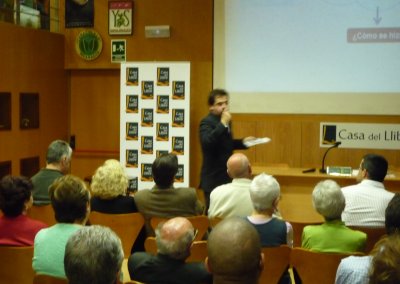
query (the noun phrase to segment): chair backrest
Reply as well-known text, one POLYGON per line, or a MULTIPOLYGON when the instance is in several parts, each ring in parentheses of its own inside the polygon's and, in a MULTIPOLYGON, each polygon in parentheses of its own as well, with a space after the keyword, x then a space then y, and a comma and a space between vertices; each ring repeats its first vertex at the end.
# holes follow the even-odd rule
POLYGON ((386 235, 386 228, 384 227, 376 228, 368 227, 350 226, 348 227, 354 230, 358 230, 363 232, 367 234, 367 239, 366 246, 364 252, 368 253, 373 249, 375 245, 382 237, 386 235))
POLYGON ((291 249, 288 245, 284 245, 277 247, 265 247, 261 249, 264 255, 264 268, 260 276, 259 280, 259 284, 274 284, 279 283, 279 281, 284 272, 288 270, 290 263, 290 259, 291 249))
POLYGON ((28 210, 27 215, 28 216, 33 219, 41 221, 49 226, 51 226, 57 223, 55 218, 55 214, 52 206, 50 204, 48 205, 41 205, 43 206, 34 205, 28 210))
POLYGON ((211 229, 215 227, 218 223, 222 221, 224 219, 221 217, 212 217, 214 218, 210 218, 209 221, 211 229))
POLYGON ((27 247, 18 247, 0 246, 0 283, 6 283, 31 284, 33 280, 34 276, 34 272, 32 268, 33 246, 27 247))
POLYGON ((34 277, 33 284, 67 284, 68 282, 68 280, 64 278, 61 278, 53 276, 42 274, 36 274, 34 277))
MULTIPOLYGON (((207 216, 203 215, 197 215, 199 216, 194 216, 186 217, 192 224, 194 228, 198 230, 197 237, 196 235, 195 241, 199 241, 203 239, 204 235, 208 232, 209 225, 209 221, 207 216)), ((154 231, 156 229, 159 223, 164 222, 170 218, 158 217, 152 217, 150 221, 150 224, 154 231)))
POLYGON ((189 257, 187 258, 186 262, 204 262, 206 257, 208 256, 207 245, 207 241, 202 240, 200 241, 194 241, 191 248, 191 253, 189 257))
POLYGON ((301 248, 293 248, 291 252, 290 261, 292 268, 295 270, 302 281, 302 284, 311 284, 316 283, 333 284, 335 281, 336 272, 338 267, 341 260, 342 259, 351 255, 364 255, 360 253, 347 254, 343 253, 327 253, 315 252, 301 248))
POLYGON ((158 254, 157 253, 157 246, 156 242, 155 237, 149 236, 151 237, 147 237, 144 243, 144 245, 145 251, 154 255, 158 254))
MULTIPOLYGON (((187 258, 186 262, 203 262, 207 256, 208 255, 207 250, 207 241, 194 241, 191 248, 191 253, 189 257, 187 258)), ((145 251, 154 255, 158 254, 157 253, 157 246, 156 242, 155 237, 147 237, 144 244, 145 250, 145 251)))
POLYGON ((287 221, 292 225, 293 231, 293 247, 301 247, 302 237, 303 230, 305 226, 312 225, 319 225, 323 223, 324 222, 303 222, 287 221))
POLYGON ((109 214, 92 211, 89 218, 90 224, 95 225, 101 225, 106 226, 110 228, 120 237, 122 244, 124 252, 125 257, 128 257, 131 253, 132 246, 139 234, 144 224, 144 220, 143 216, 139 213, 113 214, 109 214))

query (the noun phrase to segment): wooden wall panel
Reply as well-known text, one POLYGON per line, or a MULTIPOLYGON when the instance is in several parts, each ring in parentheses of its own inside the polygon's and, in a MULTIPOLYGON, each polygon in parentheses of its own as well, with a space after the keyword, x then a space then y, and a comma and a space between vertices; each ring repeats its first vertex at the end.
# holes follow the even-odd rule
MULTIPOLYGON (((234 132, 243 127, 241 134, 245 136, 250 135, 255 131, 257 137, 267 136, 273 139, 269 144, 255 146, 256 155, 253 154, 253 149, 244 152, 249 158, 253 165, 287 164, 291 167, 303 167, 307 168, 311 167, 320 168, 322 159, 327 148, 319 148, 319 136, 320 122, 340 122, 363 123, 400 123, 400 116, 364 116, 342 115, 321 115, 275 114, 234 114, 234 132), (257 127, 248 127, 249 123, 256 123, 257 127)), ((390 167, 395 168, 400 168, 400 152, 396 150, 356 149, 345 149, 339 148, 330 150, 324 165, 350 166, 354 168, 358 168, 362 156, 368 153, 376 153, 385 156, 389 162, 390 167)))
POLYGON ((45 31, 31 29, 0 22, 0 35, 3 44, 0 45, 0 91, 12 92, 12 129, 8 131, 0 131, 0 161, 12 160, 12 175, 20 175, 20 159, 29 157, 40 156, 41 167, 45 165, 45 154, 49 143, 56 139, 68 139, 68 122, 69 108, 67 88, 67 75, 64 69, 64 39, 62 35, 50 33, 45 31), (20 92, 39 93, 40 129, 20 129, 19 120, 19 96, 20 92))
POLYGON ((213 0, 178 0, 172 1, 149 0, 145 1, 134 1, 134 31, 132 36, 108 36, 108 1, 95 1, 95 22, 94 29, 99 32, 103 40, 103 50, 98 59, 91 61, 85 61, 76 54, 74 47, 76 37, 82 29, 63 29, 66 38, 65 67, 70 70, 71 124, 71 133, 76 135, 76 144, 77 150, 74 155, 72 166, 72 173, 82 177, 92 175, 94 170, 106 159, 119 157, 119 83, 119 64, 110 63, 110 41, 114 38, 125 38, 127 42, 127 61, 187 61, 191 63, 191 69, 190 134, 191 138, 190 149, 190 184, 198 186, 201 161, 201 152, 199 143, 198 126, 201 118, 208 113, 207 96, 212 87, 212 70, 213 0), (171 37, 166 39, 146 39, 144 35, 144 28, 148 25, 170 25, 171 31, 171 37), (104 150, 108 153, 79 152, 83 150, 104 150))

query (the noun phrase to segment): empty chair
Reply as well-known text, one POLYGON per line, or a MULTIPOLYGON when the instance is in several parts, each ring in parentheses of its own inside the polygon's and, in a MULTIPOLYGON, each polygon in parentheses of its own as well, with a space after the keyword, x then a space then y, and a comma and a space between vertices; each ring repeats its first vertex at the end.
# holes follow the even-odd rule
POLYGON ((300 248, 292 248, 290 258, 290 263, 292 267, 297 273, 297 274, 302 281, 302 284, 311 284, 318 283, 331 284, 335 282, 335 278, 337 269, 341 259, 347 257, 351 255, 364 255, 360 253, 347 254, 343 253, 325 253, 315 252, 308 250, 300 248))
POLYGON ((55 215, 52 205, 48 204, 50 205, 44 205, 40 206, 38 205, 34 205, 29 209, 27 214, 30 218, 41 221, 49 226, 56 224, 55 215))
POLYGON ((64 278, 61 278, 48 275, 40 274, 36 274, 34 277, 33 284, 67 284, 68 282, 68 280, 64 278))
POLYGON ((32 268, 33 246, 25 247, 16 247, 0 246, 0 283, 31 284, 34 277, 34 272, 32 268))
POLYGON ((366 243, 365 252, 368 253, 372 250, 377 242, 385 235, 386 235, 386 228, 382 227, 378 228, 369 227, 349 226, 347 227, 352 228, 350 229, 361 231, 367 234, 367 241, 366 243))
MULTIPOLYGON (((196 236, 195 241, 199 241, 203 239, 204 235, 207 233, 209 226, 209 221, 207 216, 203 215, 198 215, 200 216, 196 216, 184 217, 186 218, 191 222, 194 228, 198 230, 198 232, 196 236)), ((151 226, 154 230, 157 228, 158 224, 164 221, 168 220, 168 218, 158 217, 152 217, 150 221, 151 226)))
POLYGON ((262 251, 264 255, 264 269, 263 269, 259 280, 259 284, 274 284, 278 283, 280 279, 284 272, 288 270, 290 263, 290 257, 291 249, 288 245, 283 245, 278 247, 263 247, 262 251))
POLYGON ((91 211, 89 219, 91 224, 94 224, 106 226, 110 228, 118 235, 121 240, 124 252, 125 257, 128 257, 131 253, 131 249, 134 242, 138 236, 144 224, 144 220, 143 216, 139 213, 115 214, 108 214, 91 211))

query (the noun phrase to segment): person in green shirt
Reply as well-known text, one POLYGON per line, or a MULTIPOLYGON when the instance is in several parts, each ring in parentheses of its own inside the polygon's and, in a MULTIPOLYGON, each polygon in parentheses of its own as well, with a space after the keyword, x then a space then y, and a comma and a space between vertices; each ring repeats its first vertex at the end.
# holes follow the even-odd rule
POLYGON ((345 199, 340 187, 334 180, 326 180, 318 183, 314 189, 312 195, 312 200, 315 210, 324 217, 325 221, 322 225, 311 225, 304 227, 302 237, 302 247, 314 251, 332 253, 341 253, 364 252, 367 237, 365 233, 348 228, 341 219, 341 215, 345 207, 345 199))
POLYGON ((70 175, 66 175, 59 178, 50 186, 49 191, 52 206, 55 213, 56 224, 48 228, 40 230, 37 234, 34 241, 34 253, 32 267, 36 274, 44 274, 63 278, 67 277, 64 270, 64 261, 65 247, 69 237, 85 225, 88 219, 90 211, 90 194, 84 182, 80 178, 70 175))

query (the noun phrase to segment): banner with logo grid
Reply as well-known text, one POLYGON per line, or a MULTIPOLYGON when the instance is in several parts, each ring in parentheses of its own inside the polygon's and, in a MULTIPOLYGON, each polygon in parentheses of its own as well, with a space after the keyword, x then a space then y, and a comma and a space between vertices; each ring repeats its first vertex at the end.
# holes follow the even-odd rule
POLYGON ((152 176, 152 164, 156 157, 164 153, 175 153, 178 158, 178 172, 175 179, 175 187, 189 187, 189 165, 190 89, 190 62, 154 62, 150 63, 138 62, 121 63, 120 97, 120 162, 125 167, 129 180, 129 190, 133 191, 138 190, 152 188, 154 184, 152 176))

